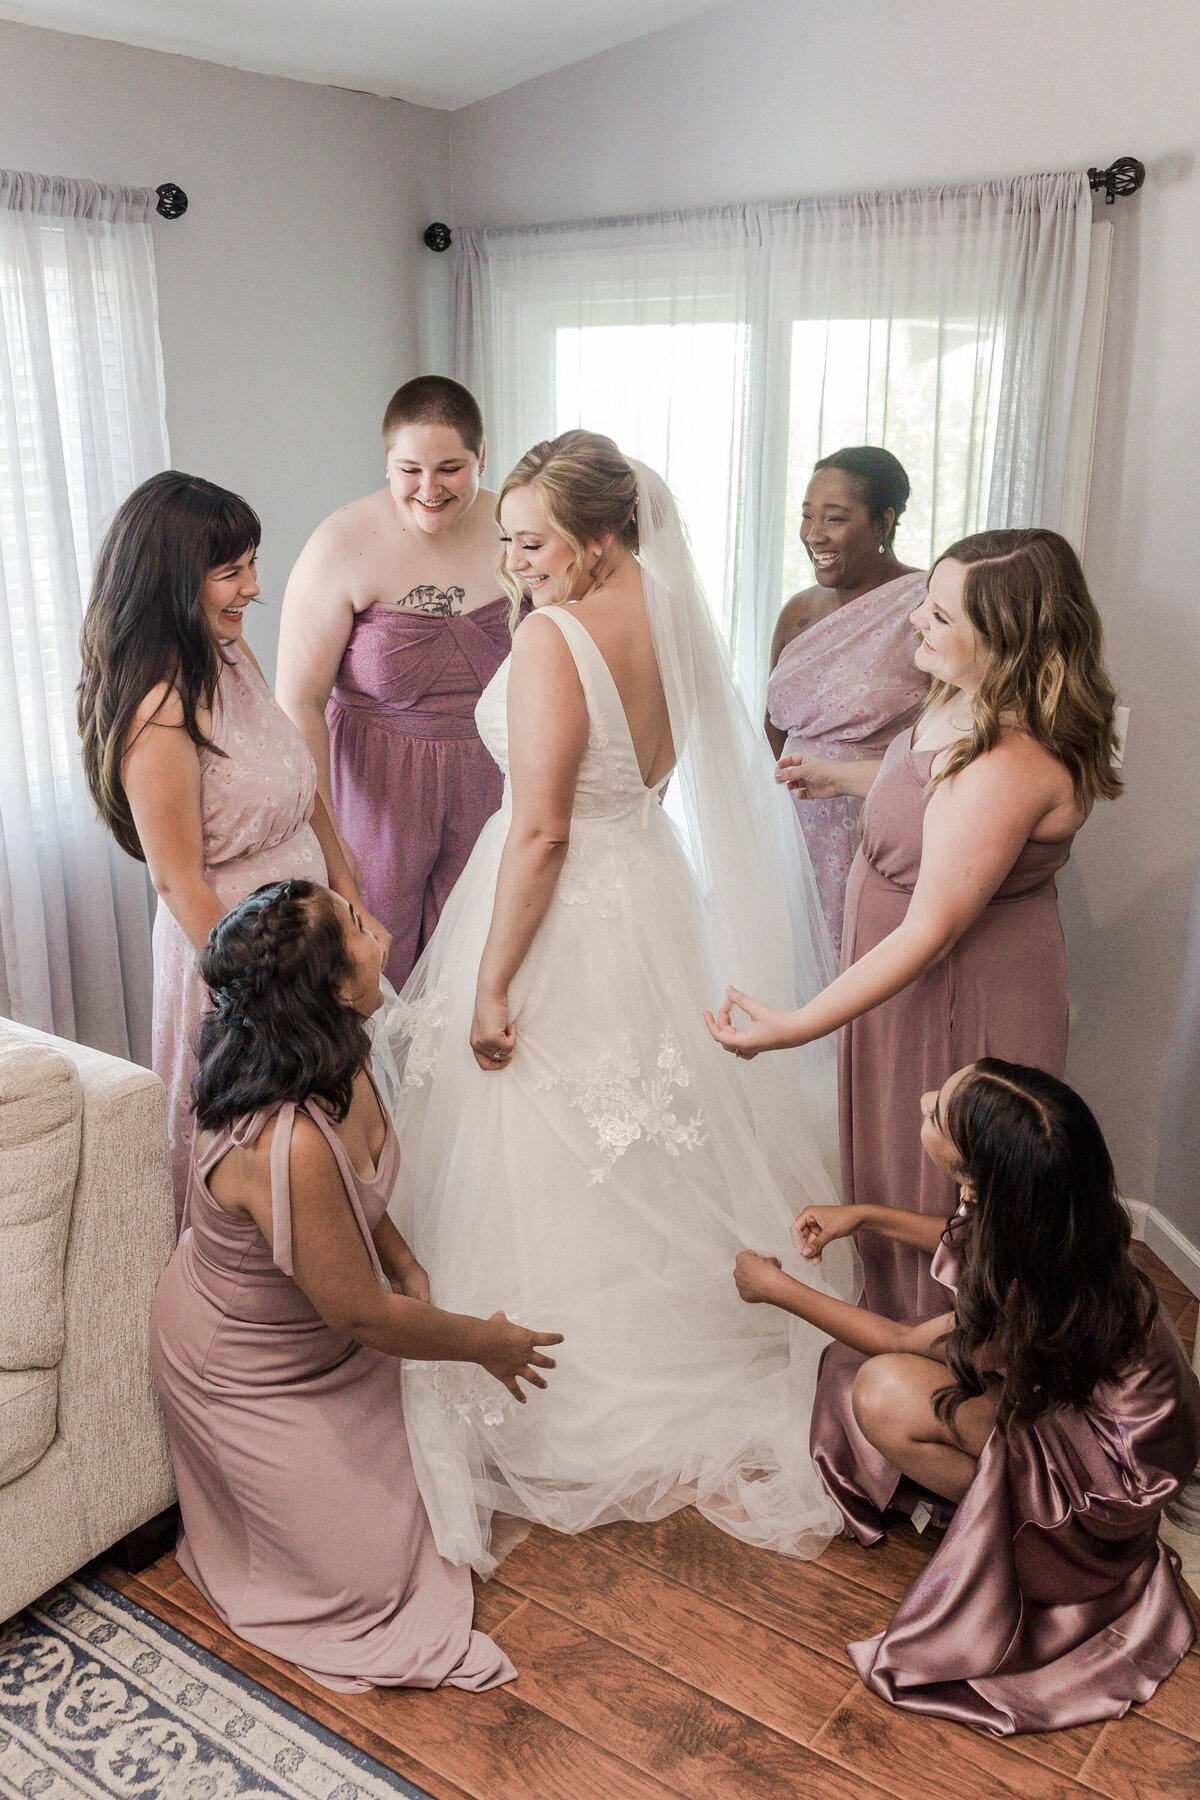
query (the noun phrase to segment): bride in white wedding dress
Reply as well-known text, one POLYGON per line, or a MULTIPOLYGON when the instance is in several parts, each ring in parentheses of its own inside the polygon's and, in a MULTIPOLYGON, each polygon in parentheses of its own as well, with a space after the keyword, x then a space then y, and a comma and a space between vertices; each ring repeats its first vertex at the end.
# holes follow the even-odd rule
POLYGON ((791 1274, 853 1299, 857 1272, 848 1244, 831 1245, 819 1267, 802 1262, 789 1241, 789 1223, 805 1205, 836 1202, 824 1133, 833 1074, 826 1052, 740 1063, 714 1050, 701 1013, 732 970, 750 991, 816 990, 825 974, 820 955, 789 922, 774 789, 701 592, 674 503, 661 478, 623 458, 610 440, 577 430, 532 450, 507 479, 499 501, 510 585, 535 605, 476 710, 480 735, 506 774, 505 802, 483 831, 422 959, 383 1027, 403 1066, 401 1206, 439 1306, 484 1315, 498 1308, 564 1335, 548 1392, 526 1409, 486 1375, 461 1364, 407 1364, 404 1404, 420 1486, 442 1555, 489 1573, 514 1537, 504 1520, 539 1521, 567 1533, 618 1518, 650 1520, 688 1503, 747 1542, 812 1556, 841 1525, 808 1456, 808 1422, 823 1337, 777 1309, 745 1307, 731 1280, 735 1253, 747 1245, 779 1256, 791 1274), (687 821, 680 831, 659 802, 669 776, 687 821))

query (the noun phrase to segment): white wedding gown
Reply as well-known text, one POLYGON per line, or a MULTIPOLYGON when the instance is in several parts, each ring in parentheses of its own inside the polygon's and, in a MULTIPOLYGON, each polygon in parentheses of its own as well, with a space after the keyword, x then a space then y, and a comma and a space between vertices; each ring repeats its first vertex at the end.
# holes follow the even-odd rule
MULTIPOLYGON (((800 1076, 781 1055, 741 1063, 712 1043, 701 1014, 722 992, 702 896, 679 834, 642 778, 617 689, 593 638, 568 608, 547 606, 573 654, 587 702, 590 730, 574 803, 570 845, 557 890, 508 997, 517 1035, 511 1063, 493 1074, 478 1069, 469 1046, 477 972, 491 917, 498 865, 511 817, 509 798, 485 827, 421 962, 384 1026, 403 1065, 400 1211, 440 1307, 485 1316, 500 1308, 527 1326, 564 1333, 546 1392, 532 1390, 523 1406, 475 1365, 411 1363, 404 1368, 404 1403, 417 1475, 441 1554, 488 1573, 507 1546, 490 1525, 498 1513, 572 1532, 618 1518, 650 1520, 693 1500, 707 1517, 747 1541, 800 1556, 816 1555, 841 1522, 808 1457, 809 1416, 823 1337, 775 1308, 743 1304, 731 1279, 735 1252, 747 1246, 778 1255, 793 1274, 854 1299, 856 1262, 847 1242, 830 1247, 819 1270, 802 1263, 789 1243, 789 1223, 806 1203, 837 1203, 807 1118, 800 1076)), ((475 716, 483 741, 506 773, 506 662, 481 697, 475 716)))

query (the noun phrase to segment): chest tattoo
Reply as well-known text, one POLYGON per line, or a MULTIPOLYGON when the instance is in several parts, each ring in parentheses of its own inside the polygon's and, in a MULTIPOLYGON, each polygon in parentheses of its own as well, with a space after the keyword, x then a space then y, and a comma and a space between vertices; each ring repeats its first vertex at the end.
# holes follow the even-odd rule
POLYGON ((416 586, 398 603, 399 607, 420 611, 431 615, 451 617, 462 613, 466 590, 460 586, 452 586, 443 590, 432 584, 416 586))

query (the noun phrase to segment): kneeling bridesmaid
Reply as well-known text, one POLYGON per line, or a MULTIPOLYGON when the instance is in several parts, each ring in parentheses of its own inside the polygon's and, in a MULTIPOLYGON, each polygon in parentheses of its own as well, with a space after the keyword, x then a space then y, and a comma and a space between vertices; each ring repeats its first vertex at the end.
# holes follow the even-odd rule
POLYGON ((1194 1641, 1193 1625, 1177 1579, 1178 1559, 1157 1537, 1160 1515, 1200 1459, 1200 1388, 1173 1325, 1130 1258, 1130 1230, 1106 1146, 1092 1113, 1069 1087, 1040 1071, 985 1057, 924 1098, 923 1144, 932 1161, 960 1184, 961 1207, 950 1223, 888 1207, 811 1208, 796 1221, 796 1240, 811 1258, 835 1237, 871 1229, 933 1255, 933 1275, 956 1294, 953 1313, 908 1326, 839 1302, 785 1276, 773 1259, 743 1251, 735 1275, 743 1299, 772 1302, 830 1332, 810 1428, 813 1457, 852 1534, 867 1545, 883 1535, 883 1512, 904 1475, 958 1506, 946 1537, 882 1634, 849 1647, 863 1682, 895 1705, 988 1728, 998 1735, 1068 1727, 1121 1714, 1149 1697, 1194 1641))
POLYGON ((544 1388, 545 1346, 562 1340, 511 1324, 501 1312, 486 1320, 447 1313, 430 1304, 428 1279, 385 1213, 397 1171, 397 1139, 370 1076, 366 1019, 379 1003, 382 947, 347 901, 304 878, 259 888, 214 925, 200 963, 214 1006, 201 1023, 194 1093, 197 1134, 188 1195, 189 1224, 161 1281, 152 1317, 152 1369, 166 1415, 183 1519, 179 1564, 226 1623, 243 1639, 290 1661, 327 1687, 356 1692, 374 1685, 484 1689, 514 1678, 512 1664, 488 1638, 472 1629, 471 1573, 440 1558, 417 1487, 401 1403, 400 1358, 475 1362, 522 1400, 521 1380, 544 1388))

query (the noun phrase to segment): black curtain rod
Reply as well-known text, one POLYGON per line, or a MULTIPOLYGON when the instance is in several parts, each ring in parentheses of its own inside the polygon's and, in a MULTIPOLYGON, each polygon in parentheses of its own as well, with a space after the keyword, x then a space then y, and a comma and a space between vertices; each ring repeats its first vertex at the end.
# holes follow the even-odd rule
MULTIPOLYGON (((1146 180, 1146 170, 1144 164, 1134 157, 1117 158, 1107 169, 1092 168, 1087 171, 1090 187, 1093 192, 1104 192, 1108 206, 1113 204, 1118 197, 1128 197, 1139 191, 1146 180)), ((452 240, 452 229, 444 222, 434 222, 423 233, 424 244, 434 252, 444 252, 450 247, 452 240)), ((159 189, 160 194, 170 191, 176 193, 180 190, 159 189)), ((186 209, 186 196, 182 196, 183 204, 182 210, 186 209)), ((159 211, 165 210, 160 202, 159 211)))
MULTIPOLYGON (((1106 204, 1113 204, 1118 197, 1128 197, 1139 191, 1146 181, 1145 165, 1134 157, 1117 158, 1107 169, 1091 168, 1087 171, 1091 191, 1105 193, 1106 204)), ((188 195, 176 184, 167 182, 158 186, 156 210, 164 219, 173 220, 182 216, 188 209, 188 195)), ((448 248, 451 240, 450 228, 439 223, 429 227, 424 234, 424 241, 431 250, 442 251, 448 248)))

